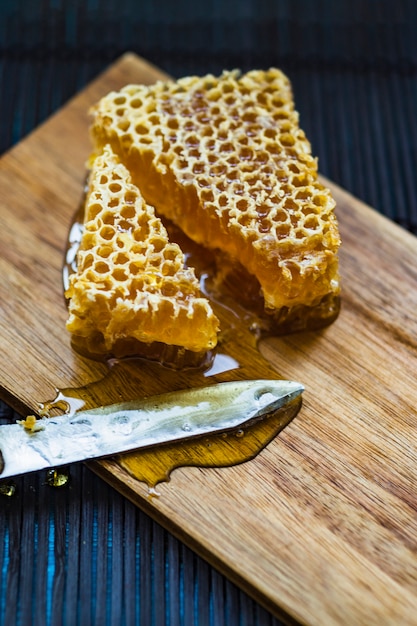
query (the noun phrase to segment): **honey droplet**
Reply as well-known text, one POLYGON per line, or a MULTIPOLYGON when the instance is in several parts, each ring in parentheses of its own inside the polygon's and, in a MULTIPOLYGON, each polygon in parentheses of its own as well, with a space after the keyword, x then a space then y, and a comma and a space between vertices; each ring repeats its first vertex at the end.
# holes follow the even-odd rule
POLYGON ((52 469, 48 470, 47 475, 47 484, 52 487, 59 488, 66 486, 68 484, 70 477, 69 470, 66 468, 62 468, 58 469, 52 469))
POLYGON ((16 487, 15 483, 11 482, 1 482, 0 485, 0 495, 8 497, 10 497, 14 496, 16 491, 16 487))

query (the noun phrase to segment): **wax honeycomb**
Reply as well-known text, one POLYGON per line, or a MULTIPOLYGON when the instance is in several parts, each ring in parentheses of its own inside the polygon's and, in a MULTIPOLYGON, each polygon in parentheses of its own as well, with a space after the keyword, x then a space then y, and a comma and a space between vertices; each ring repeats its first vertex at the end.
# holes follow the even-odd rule
POLYGON ((66 295, 69 300, 69 316, 67 327, 77 344, 88 355, 104 355, 136 353, 141 343, 147 346, 157 344, 176 346, 195 353, 206 352, 216 346, 218 322, 207 299, 201 296, 198 282, 192 269, 186 267, 184 256, 178 245, 170 242, 165 228, 151 206, 144 201, 137 187, 132 184, 130 174, 109 146, 105 146, 102 153, 92 163, 85 206, 83 232, 77 258, 77 271, 71 275, 66 295))
POLYGON ((318 179, 317 161, 312 155, 310 144, 300 126, 289 80, 280 70, 272 68, 266 71, 255 70, 244 74, 226 71, 220 76, 189 77, 150 85, 129 85, 102 98, 93 109, 91 131, 95 151, 100 152, 108 142, 127 167, 146 200, 154 205, 157 211, 174 222, 194 241, 227 254, 230 264, 238 262, 259 282, 266 310, 285 323, 293 313, 302 327, 302 315, 311 315, 312 308, 319 322, 333 317, 339 293, 338 252, 340 241, 334 201, 330 191, 318 179))

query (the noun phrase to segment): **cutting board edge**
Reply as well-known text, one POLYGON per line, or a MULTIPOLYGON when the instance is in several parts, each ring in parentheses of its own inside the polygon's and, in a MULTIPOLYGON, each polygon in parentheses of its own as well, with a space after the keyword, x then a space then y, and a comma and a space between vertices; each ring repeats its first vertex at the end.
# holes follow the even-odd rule
POLYGON ((291 606, 284 608, 283 603, 278 603, 271 598, 266 591, 262 592, 258 585, 252 584, 239 572, 237 567, 233 567, 217 556, 213 556, 212 552, 204 546, 204 542, 195 539, 192 534, 185 532, 179 523, 175 523, 156 507, 151 504, 153 497, 148 495, 146 485, 141 484, 122 469, 114 462, 110 460, 89 462, 86 464, 90 470, 114 488, 131 502, 183 543, 200 557, 222 574, 270 613, 276 618, 282 620, 289 626, 300 626, 302 616, 292 615, 291 606), (124 476, 122 480, 115 477, 119 474, 124 476))

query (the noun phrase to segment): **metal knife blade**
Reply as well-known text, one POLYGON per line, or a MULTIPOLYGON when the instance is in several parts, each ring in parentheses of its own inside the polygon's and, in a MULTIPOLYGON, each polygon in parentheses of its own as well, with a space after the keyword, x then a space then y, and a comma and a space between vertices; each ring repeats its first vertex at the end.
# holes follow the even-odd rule
POLYGON ((304 388, 300 383, 282 380, 252 380, 220 383, 198 388, 166 393, 141 400, 110 405, 95 409, 36 420, 36 429, 29 431, 17 423, 0 426, 0 479, 34 471, 113 455, 155 445, 234 429, 283 407, 302 394, 304 388))

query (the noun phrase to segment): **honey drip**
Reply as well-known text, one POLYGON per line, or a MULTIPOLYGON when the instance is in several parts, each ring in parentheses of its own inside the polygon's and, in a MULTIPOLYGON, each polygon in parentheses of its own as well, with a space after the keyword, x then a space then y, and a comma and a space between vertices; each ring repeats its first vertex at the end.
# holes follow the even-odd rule
MULTIPOLYGON (((186 256, 188 264, 195 268, 196 274, 200 279, 201 290, 210 301, 221 322, 221 333, 216 354, 198 367, 167 367, 167 363, 141 357, 107 359, 104 377, 83 387, 57 390, 56 398, 39 406, 41 415, 51 415, 55 410, 74 412, 112 403, 131 400, 160 393, 232 380, 262 378, 282 378, 259 352, 258 345, 260 339, 272 334, 279 334, 275 320, 264 312, 258 284, 239 267, 231 267, 219 256, 195 244, 172 224, 166 224, 171 240, 178 242, 186 256)), ((115 463, 126 472, 147 485, 149 495, 155 495, 158 483, 169 481, 171 473, 178 467, 224 467, 236 465, 253 459, 298 413, 302 401, 298 398, 283 408, 254 423, 235 431, 176 442, 121 455, 93 466, 99 473, 109 463, 115 463)), ((70 274, 73 270, 81 231, 82 209, 75 217, 70 233, 63 274, 65 288, 70 274)))

